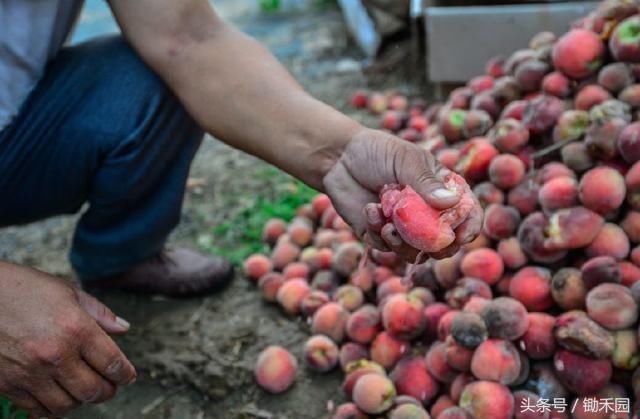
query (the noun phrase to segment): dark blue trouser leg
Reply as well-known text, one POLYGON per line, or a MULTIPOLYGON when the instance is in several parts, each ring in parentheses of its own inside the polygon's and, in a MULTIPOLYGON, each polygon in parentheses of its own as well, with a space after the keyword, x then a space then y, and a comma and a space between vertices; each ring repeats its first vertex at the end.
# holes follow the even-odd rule
POLYGON ((77 212, 86 201, 90 204, 77 226, 70 255, 72 265, 82 279, 90 280, 122 272, 159 251, 170 232, 178 223, 190 164, 202 140, 203 132, 161 80, 151 72, 120 37, 108 37, 64 49, 48 67, 45 75, 31 94, 14 121, 0 133, 0 226, 26 223, 54 215, 77 212))

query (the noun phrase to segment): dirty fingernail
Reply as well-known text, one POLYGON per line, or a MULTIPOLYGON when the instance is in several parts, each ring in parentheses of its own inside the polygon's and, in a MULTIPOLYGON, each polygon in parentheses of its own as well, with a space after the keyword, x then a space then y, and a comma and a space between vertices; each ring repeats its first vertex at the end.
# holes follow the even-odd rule
POLYGON ((129 329, 130 327, 130 323, 124 319, 120 317, 117 316, 116 319, 116 323, 124 329, 129 329))
POLYGON ((432 193, 433 196, 439 199, 447 199, 456 198, 457 194, 456 193, 445 188, 439 188, 435 190, 432 193))

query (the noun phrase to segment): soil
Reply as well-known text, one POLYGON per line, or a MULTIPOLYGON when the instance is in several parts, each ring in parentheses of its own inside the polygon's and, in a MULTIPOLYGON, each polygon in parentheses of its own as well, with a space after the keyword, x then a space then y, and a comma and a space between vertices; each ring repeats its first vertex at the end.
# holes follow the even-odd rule
MULTIPOLYGON (((324 375, 312 374, 301 367, 295 386, 285 394, 275 396, 267 394, 254 384, 252 372, 256 356, 266 345, 277 344, 289 348, 300 360, 302 344, 308 335, 308 326, 298 319, 285 317, 276 307, 263 303, 254 286, 239 275, 230 287, 217 295, 185 300, 175 300, 151 296, 137 296, 119 293, 104 293, 96 295, 117 313, 132 322, 131 333, 117 341, 138 369, 139 379, 134 385, 120 390, 114 399, 101 405, 84 407, 71 414, 70 418, 205 418, 316 419, 329 417, 328 408, 344 400, 340 390, 341 372, 324 375)), ((265 44, 316 97, 348 113, 349 92, 365 85, 380 88, 400 85, 399 77, 391 74, 373 84, 362 75, 363 58, 357 48, 349 42, 339 9, 333 8, 293 15, 264 15, 255 10, 256 0, 225 0, 216 2, 218 13, 265 44)), ((191 177, 199 179, 200 185, 187 193, 181 222, 168 243, 204 250, 217 240, 211 233, 213 226, 230 217, 251 199, 272 194, 281 179, 262 175, 267 164, 228 147, 212 138, 207 138, 193 163, 191 177)), ((0 230, 0 258, 35 267, 71 280, 72 273, 66 257, 77 216, 63 216, 28 225, 0 230)), ((355 114, 355 118, 371 123, 364 114, 355 114)))

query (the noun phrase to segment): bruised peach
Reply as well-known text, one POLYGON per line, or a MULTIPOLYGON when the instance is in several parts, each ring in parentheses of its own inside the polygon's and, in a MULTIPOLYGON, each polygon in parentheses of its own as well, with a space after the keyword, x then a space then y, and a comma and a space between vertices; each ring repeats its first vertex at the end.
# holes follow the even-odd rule
POLYGON ((346 331, 347 335, 352 341, 363 344, 370 343, 378 334, 381 328, 380 312, 374 305, 364 305, 351 314, 346 324, 346 331))
POLYGON ((519 376, 521 367, 520 358, 514 345, 509 341, 494 339, 489 339, 480 344, 475 350, 471 364, 471 371, 475 377, 481 380, 496 381, 502 384, 508 385, 514 382, 519 376))
POLYGON ((330 302, 324 305, 317 310, 313 316, 311 324, 311 329, 313 334, 321 334, 330 337, 334 342, 338 343, 342 342, 346 333, 346 326, 349 316, 349 312, 337 303, 330 302))
POLYGON ((589 115, 586 111, 578 110, 567 110, 560 115, 553 130, 553 138, 554 142, 567 142, 579 139, 583 136, 589 126, 589 115))
POLYGON ((525 179, 524 181, 509 191, 507 198, 508 205, 515 207, 524 216, 532 213, 537 209, 538 203, 538 197, 539 185, 531 179, 525 179))
POLYGON ((300 313, 302 301, 312 292, 306 280, 302 279, 292 279, 287 281, 278 289, 276 297, 277 301, 288 314, 296 314, 300 313))
POLYGON ((488 169, 489 178, 493 184, 502 189, 511 189, 523 180, 525 172, 525 167, 522 161, 514 155, 508 154, 501 154, 492 159, 488 169))
POLYGON ((507 238, 515 234, 520 223, 521 219, 518 210, 514 207, 497 204, 490 204, 485 210, 485 214, 483 224, 483 230, 486 235, 493 239, 497 240, 507 238))
POLYGON ((401 359, 391 372, 389 376, 396 388, 398 394, 411 396, 423 404, 428 403, 438 394, 439 386, 435 379, 430 375, 424 358, 420 356, 415 356, 401 359))
POLYGON ((269 258, 264 255, 259 254, 255 254, 250 256, 245 260, 243 265, 245 274, 248 278, 257 281, 263 276, 272 270, 273 266, 269 258))
POLYGON ((562 314, 557 318, 554 331, 554 335, 558 344, 564 348, 589 357, 599 359, 605 359, 610 357, 614 348, 614 341, 613 337, 610 333, 588 317, 586 313, 578 310, 574 310, 562 314))
POLYGON ((493 158, 498 155, 498 151, 484 137, 478 137, 468 141, 460 151, 460 157, 455 169, 459 173, 467 179, 473 182, 481 181, 486 178, 490 163, 493 158))
POLYGON ((640 122, 633 122, 624 128, 620 134, 617 141, 618 150, 625 161, 632 164, 640 160, 640 122))
POLYGON ((524 126, 521 121, 511 118, 498 120, 489 134, 489 138, 500 151, 508 153, 514 153, 522 149, 529 142, 529 131, 524 126))
POLYGON ((631 329, 615 331, 614 334, 614 348, 612 356, 612 363, 614 367, 627 370, 634 370, 640 363, 640 355, 638 352, 638 339, 637 332, 631 329))
POLYGON ((555 96, 542 95, 529 101, 524 110, 522 122, 529 131, 534 134, 541 134, 550 130, 556 123, 560 116, 565 111, 565 105, 563 101, 555 96))
POLYGON ((502 204, 505 198, 504 193, 491 182, 482 182, 474 186, 473 192, 482 206, 486 207, 491 204, 502 204))
POLYGON ((575 79, 581 79, 589 76, 595 73, 602 64, 604 52, 604 46, 598 35, 593 32, 582 29, 573 29, 560 38, 553 47, 552 56, 554 67, 569 77, 575 79))
POLYGON ((340 275, 347 277, 357 268, 361 258, 363 255, 363 249, 361 244, 354 242, 342 243, 336 250, 331 261, 331 268, 340 275))
POLYGON ((483 110, 473 109, 467 113, 463 126, 463 135, 467 138, 477 137, 486 134, 493 124, 492 116, 483 110))
POLYGON ((365 300, 363 292, 361 289, 353 285, 343 285, 338 288, 333 295, 333 300, 341 305, 350 312, 356 310, 362 306, 365 300))
POLYGON ((617 283, 621 283, 621 273, 615 259, 610 256, 600 256, 591 259, 584 263, 581 268, 582 279, 587 289, 591 289, 605 282, 617 283))
POLYGON ((534 262, 548 263, 552 263, 564 258, 566 254, 566 250, 562 248, 549 248, 547 244, 548 240, 547 233, 549 222, 543 213, 539 212, 535 212, 530 214, 524 219, 519 228, 517 237, 523 250, 534 262))
POLYGON ((517 67, 514 76, 520 88, 524 92, 531 92, 539 90, 542 83, 543 79, 550 69, 550 65, 543 61, 535 59, 531 59, 523 63, 517 67))
POLYGON ((529 310, 534 311, 544 311, 553 306, 553 300, 551 294, 551 274, 548 269, 540 267, 525 267, 520 270, 512 277, 509 288, 509 292, 510 296, 519 301, 529 310))
POLYGON ((538 360, 552 357, 556 348, 555 338, 553 332, 556 320, 553 316, 545 313, 528 313, 529 326, 526 332, 519 340, 519 347, 532 359, 538 360))
POLYGON ((461 270, 464 275, 467 276, 480 279, 491 285, 497 282, 502 275, 504 268, 503 262, 498 253, 491 249, 485 249, 477 249, 470 252, 463 257, 461 264, 461 270))
POLYGON ((555 273, 551 282, 551 294, 556 304, 564 310, 571 310, 583 308, 585 301, 587 289, 582 279, 582 275, 581 271, 575 268, 562 268, 555 273))
POLYGON ((306 317, 310 317, 322 306, 330 301, 330 299, 327 293, 323 291, 317 290, 313 290, 303 299, 301 303, 300 310, 301 314, 306 317))
POLYGON ((353 403, 344 403, 337 407, 336 411, 333 414, 332 419, 368 419, 368 416, 363 412, 353 403))
POLYGON ((509 340, 514 340, 524 335, 529 326, 529 322, 526 309, 524 305, 515 299, 507 297, 498 297, 487 304, 482 311, 481 315, 487 327, 490 337, 509 340))
POLYGON ((323 291, 327 293, 331 293, 336 288, 338 280, 337 276, 334 272, 327 270, 319 270, 314 276, 311 282, 312 289, 317 290, 323 291))
POLYGON ((254 373, 257 382, 263 389, 275 394, 284 392, 293 384, 297 371, 297 362, 293 356, 284 348, 277 346, 270 346, 261 352, 258 357, 254 373))
POLYGON ((499 383, 488 381, 477 381, 469 384, 465 387, 460 398, 460 406, 471 414, 475 418, 508 419, 513 417, 515 407, 513 396, 509 388, 499 383))
POLYGON ((587 395, 595 393, 605 386, 609 382, 612 372, 611 364, 609 360, 600 360, 589 358, 571 351, 565 350, 558 350, 554 357, 554 366, 556 374, 562 383, 571 391, 579 395, 587 395))
POLYGON ((494 87, 490 93, 493 97, 497 105, 503 107, 521 98, 521 92, 517 82, 514 77, 508 76, 504 76, 495 80, 494 87))
POLYGON ((339 355, 339 349, 333 341, 327 337, 322 335, 316 335, 308 339, 304 347, 304 355, 307 366, 311 369, 318 372, 326 372, 331 370, 337 366, 339 355))
POLYGON ((490 286, 485 280, 469 277, 465 277, 457 283, 455 287, 445 293, 445 301, 453 308, 460 309, 474 296, 476 296, 487 299, 491 299, 493 295, 490 286))
POLYGON ((299 246, 292 242, 288 235, 282 235, 278 240, 271 254, 271 260, 274 268, 278 270, 282 270, 290 263, 294 262, 300 254, 301 250, 299 246))
POLYGON ((277 299, 277 294, 280 287, 284 284, 285 280, 282 274, 274 272, 269 272, 261 277, 258 283, 258 287, 260 288, 263 297, 266 301, 271 302, 275 302, 277 299))
POLYGON ((592 289, 587 295, 586 304, 587 312, 591 318, 604 327, 611 330, 618 330, 630 327, 638 320, 638 305, 634 300, 628 288, 622 285, 610 283, 604 283, 592 289))
POLYGON ((630 66, 625 63, 618 62, 609 64, 603 67, 598 74, 598 83, 613 93, 618 93, 634 82, 634 77, 630 66))
POLYGON ((430 348, 425 357, 426 362, 426 366, 430 374, 437 380, 443 383, 449 383, 453 381, 459 372, 455 370, 446 362, 446 352, 447 344, 443 342, 435 342, 430 348))
POLYGON ((292 262, 284 268, 282 273, 285 279, 304 278, 308 278, 310 274, 310 270, 309 265, 303 262, 292 262))
POLYGON ((370 352, 371 356, 371 360, 379 364, 387 370, 391 369, 405 354, 410 349, 410 344, 403 340, 397 338, 387 332, 380 332, 371 343, 370 352))
POLYGON ((629 240, 623 229, 612 223, 605 223, 598 234, 586 249, 586 254, 591 257, 602 256, 610 256, 619 260, 626 258, 630 250, 630 245, 629 240))
POLYGON ((497 246, 497 251, 503 262, 505 267, 509 269, 518 269, 527 263, 527 257, 520 245, 520 243, 516 237, 511 237, 500 240, 497 246))
POLYGON ((637 16, 631 16, 624 20, 616 26, 609 40, 609 47, 614 58, 618 61, 633 63, 637 63, 640 62, 640 47, 638 46, 639 38, 638 34, 640 30, 640 18, 637 16))
POLYGON ((358 407, 363 411, 370 414, 376 414, 381 413, 387 410, 392 406, 396 393, 394 385, 388 378, 378 374, 366 374, 359 378, 353 389, 353 400, 358 407))
POLYGON ((426 321, 424 313, 424 306, 420 300, 414 298, 410 298, 405 294, 397 294, 390 297, 384 306, 382 313, 382 319, 385 329, 393 335, 402 339, 411 339, 419 335, 424 329, 426 321))
POLYGON ((461 177, 452 173, 445 177, 444 182, 446 187, 458 194, 461 198, 458 204, 449 209, 442 211, 437 210, 431 207, 409 186, 387 185, 381 193, 382 208, 385 216, 390 220, 402 239, 407 243, 417 249, 428 252, 437 252, 451 244, 455 239, 454 229, 463 222, 474 207, 474 203, 469 187, 461 177))
POLYGON ((352 342, 344 343, 340 348, 339 355, 339 363, 343 371, 347 371, 347 367, 352 363, 357 361, 369 359, 369 352, 368 348, 364 345, 352 342))
MULTIPOLYGON (((470 112, 477 111, 482 111, 489 115, 491 120, 495 120, 500 116, 501 106, 496 96, 493 91, 485 91, 475 95, 472 99, 470 107, 470 112)), ((487 129, 490 128, 491 122, 487 125, 487 129)))
MULTIPOLYGON (((604 221, 597 213, 593 212, 586 208, 577 206, 558 210, 550 216, 545 231, 546 237, 544 241, 544 247, 549 250, 562 250, 579 248, 586 246, 592 242, 603 225, 604 221)), ((605 206, 601 205, 597 208, 602 210, 605 206)))

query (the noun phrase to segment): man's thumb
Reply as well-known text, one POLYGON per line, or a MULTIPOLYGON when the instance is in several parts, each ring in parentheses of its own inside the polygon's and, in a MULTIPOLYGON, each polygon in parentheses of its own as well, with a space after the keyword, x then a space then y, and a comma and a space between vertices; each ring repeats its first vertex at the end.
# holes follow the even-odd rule
POLYGON ((460 199, 459 195, 454 191, 447 189, 441 180, 436 177, 430 170, 426 170, 418 176, 413 186, 417 193, 431 206, 437 209, 447 209, 458 203, 460 199))
POLYGON ((95 298, 81 290, 78 290, 79 303, 87 312, 100 326, 103 330, 109 334, 124 334, 129 330, 130 324, 125 320, 117 316, 107 307, 95 298))

